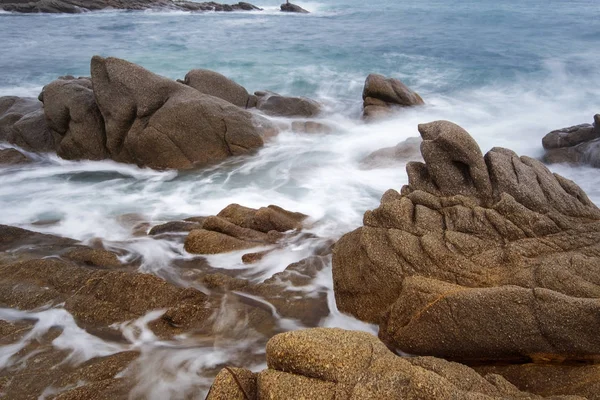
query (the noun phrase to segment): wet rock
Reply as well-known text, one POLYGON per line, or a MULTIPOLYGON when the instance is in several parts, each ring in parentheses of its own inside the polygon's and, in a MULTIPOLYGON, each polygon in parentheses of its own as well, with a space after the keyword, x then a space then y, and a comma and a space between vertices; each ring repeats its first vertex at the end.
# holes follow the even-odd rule
POLYGON ((72 160, 88 159, 93 160, 101 160, 109 157, 109 152, 105 145, 107 140, 105 131, 104 120, 96 103, 91 79, 83 78, 63 77, 45 86, 42 91, 39 98, 44 103, 44 112, 48 126, 53 134, 57 139, 57 154, 62 158, 72 160))
POLYGON ((203 222, 185 221, 172 221, 163 224, 157 225, 151 228, 148 234, 153 236, 156 235, 171 233, 190 232, 195 229, 201 229, 203 225, 203 222))
POLYGON ((328 134, 333 132, 333 128, 328 125, 319 122, 313 121, 293 121, 291 127, 292 131, 300 133, 317 134, 328 134))
POLYGON ((208 395, 205 400, 245 400, 256 399, 256 378, 255 374, 248 370, 240 368, 226 368, 222 369, 216 377, 208 395))
POLYGON ((182 83, 194 88, 202 93, 220 98, 242 108, 249 108, 255 105, 256 101, 253 96, 251 97, 243 86, 217 72, 204 69, 194 69, 187 73, 182 83))
POLYGON ((400 163, 405 163, 409 161, 423 161, 420 150, 421 138, 415 137, 411 137, 397 144, 396 146, 380 149, 373 152, 363 159, 360 164, 362 168, 367 169, 381 168, 400 163))
MULTIPOLYGON (((256 387, 256 400, 269 399, 307 398, 314 399, 424 399, 517 399, 521 398, 536 399, 541 397, 522 392, 500 376, 491 374, 482 376, 464 365, 430 357, 401 358, 395 355, 373 336, 367 333, 337 329, 316 328, 279 334, 270 339, 266 347, 268 369, 257 374, 256 387)), ((222 372, 219 379, 212 388, 217 393, 234 392, 237 384, 222 372)), ((244 371, 245 376, 250 376, 250 371, 244 371)), ((251 384, 251 379, 247 379, 247 384, 251 384)))
POLYGON ((287 2, 283 4, 281 4, 280 8, 282 12, 305 13, 309 13, 310 12, 306 10, 295 4, 294 4, 287 2))
POLYGON ((303 221, 308 217, 305 214, 287 211, 278 206, 272 205, 258 209, 253 209, 235 204, 231 204, 221 211, 218 216, 225 219, 234 224, 242 227, 252 229, 260 232, 267 233, 271 231, 283 232, 300 229, 303 221))
POLYGON ((55 150, 55 142, 46 122, 41 102, 33 98, 23 98, 12 96, 0 97, 0 141, 4 140, 21 147, 26 150, 43 152, 55 150))
POLYGON ((237 239, 237 238, 221 233, 202 229, 198 229, 190 232, 185 241, 185 250, 191 253, 200 254, 217 254, 252 248, 260 245, 260 243, 237 239))
POLYGON ((112 0, 34 0, 30 1, 8 0, 0 0, 0 8, 6 11, 24 13, 80 13, 86 11, 92 11, 106 9, 142 10, 153 9, 164 9, 194 11, 225 11, 244 10, 249 11, 261 9, 249 3, 241 2, 231 5, 212 2, 199 2, 183 1, 161 0, 132 0, 128 1, 112 0))
POLYGON ((363 100, 363 118, 370 120, 389 115, 397 109, 425 104, 420 96, 405 85, 399 80, 392 78, 387 78, 379 74, 370 74, 366 79, 362 94, 363 100))
MULTIPOLYGON (((143 68, 120 59, 94 56, 91 65, 92 79, 96 101, 105 121, 106 137, 106 146, 111 157, 118 161, 135 163, 140 166, 183 169, 202 166, 225 159, 230 156, 246 154, 262 146, 261 131, 254 122, 257 117, 220 99, 203 94, 192 88, 151 73, 143 68)), ((265 126, 269 123, 262 121, 265 126)))
POLYGON ((257 97, 257 101, 256 108, 268 115, 284 117, 302 117, 307 118, 317 116, 321 111, 321 106, 317 101, 302 97, 290 97, 282 96, 276 93, 268 91, 258 91, 254 93, 257 97))
POLYGON ((476 143, 465 130, 447 121, 418 125, 423 141, 421 149, 425 163, 413 162, 406 165, 410 183, 399 192, 387 191, 379 208, 365 213, 364 226, 342 237, 335 246, 333 258, 334 291, 339 309, 366 321, 380 324, 380 337, 391 346, 410 354, 430 355, 459 360, 508 360, 520 362, 542 355, 587 361, 600 355, 600 341, 596 333, 600 323, 594 316, 600 311, 600 274, 597 268, 600 238, 600 211, 575 183, 551 172, 541 162, 501 148, 493 148, 484 157, 476 143))
POLYGON ((0 165, 10 165, 25 164, 31 162, 31 159, 22 153, 15 149, 8 148, 6 149, 0 149, 0 165))
POLYGON ((588 165, 598 168, 600 167, 600 114, 594 115, 594 125, 588 124, 579 125, 550 132, 541 141, 546 152, 543 157, 543 161, 547 163, 567 163, 577 165, 588 165))

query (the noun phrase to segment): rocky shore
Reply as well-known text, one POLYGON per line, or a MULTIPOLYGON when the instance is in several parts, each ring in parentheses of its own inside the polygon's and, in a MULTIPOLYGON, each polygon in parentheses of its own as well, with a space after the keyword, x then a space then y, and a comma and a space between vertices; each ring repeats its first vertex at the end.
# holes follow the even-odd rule
MULTIPOLYGON (((129 234, 149 241, 165 239, 180 256, 171 266, 178 274, 153 274, 118 241, 78 240, 0 224, 0 343, 3 347, 0 392, 9 398, 98 399, 145 398, 138 385, 141 378, 153 380, 150 358, 180 350, 193 357, 170 361, 193 377, 185 398, 258 400, 267 399, 600 399, 600 210, 576 183, 552 172, 540 161, 497 146, 484 154, 469 132, 449 121, 436 121, 418 125, 419 137, 373 153, 361 162, 366 169, 406 160, 407 185, 384 192, 379 207, 365 212, 362 226, 336 240, 314 233, 311 216, 271 204, 255 207, 232 203, 213 215, 197 215, 151 223, 135 215, 118 216, 129 234), (319 327, 336 307, 341 311, 378 328, 378 337, 365 332, 319 327), (226 365, 219 359, 192 353, 202 343, 206 348, 236 350, 235 365, 226 365), (68 343, 76 334, 96 345, 83 355, 70 350, 68 343), (298 262, 284 261, 282 249, 309 249, 298 262), (332 265, 333 297, 325 286, 314 283, 332 265), (208 384, 195 362, 205 362, 211 379, 208 384), (257 267, 266 259, 279 265, 268 271, 257 267)), ((53 152, 67 160, 109 160, 157 169, 211 168, 230 157, 251 155, 281 130, 292 130, 299 134, 327 134, 333 129, 319 119, 327 108, 314 100, 264 91, 251 92, 215 71, 195 69, 176 82, 124 60, 95 56, 91 61, 90 77, 62 77, 46 85, 38 98, 0 97, 0 140, 22 148, 0 149, 0 168, 35 168, 36 153, 53 152)), ((374 74, 367 76, 363 93, 364 124, 425 103, 421 97, 400 81, 374 74)), ((595 123, 552 132, 543 139, 545 149, 581 153, 597 140, 598 115, 595 123)), ((50 220, 36 222, 41 226, 56 223, 50 220)))

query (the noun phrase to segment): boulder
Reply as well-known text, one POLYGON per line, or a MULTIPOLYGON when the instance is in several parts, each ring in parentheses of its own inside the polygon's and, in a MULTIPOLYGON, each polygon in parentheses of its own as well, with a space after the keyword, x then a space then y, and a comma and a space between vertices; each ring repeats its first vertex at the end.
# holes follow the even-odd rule
POLYGON ((57 79, 44 87, 39 97, 44 105, 44 112, 48 126, 57 141, 57 154, 62 158, 72 160, 88 159, 93 160, 101 160, 109 157, 109 153, 106 147, 106 137, 103 118, 97 105, 92 86, 92 81, 88 78, 75 78, 70 76, 57 79))
POLYGON ((485 362, 492 360, 519 361, 545 356, 573 360, 590 360, 600 355, 600 320, 596 317, 600 309, 600 211, 574 182, 552 173, 539 161, 502 148, 493 148, 484 157, 477 144, 465 130, 446 120, 418 125, 422 138, 421 151, 425 162, 412 162, 407 165, 408 183, 399 193, 393 190, 386 192, 378 209, 365 212, 364 226, 342 237, 335 246, 333 256, 334 291, 338 308, 365 321, 380 324, 379 336, 390 346, 410 354, 429 355, 459 360, 485 362))
POLYGON ((268 91, 258 91, 254 93, 257 97, 257 101, 256 108, 268 115, 283 117, 299 117, 308 118, 317 116, 321 111, 321 106, 317 101, 302 97, 290 97, 282 96, 276 93, 268 91))
POLYGON ((279 334, 270 339, 266 347, 268 369, 257 374, 241 369, 227 369, 220 372, 209 394, 208 399, 240 398, 261 400, 266 399, 343 399, 350 400, 375 399, 413 399, 417 400, 436 399, 541 399, 541 397, 521 391, 500 376, 494 374, 480 375, 472 369, 460 364, 430 357, 405 358, 396 356, 384 344, 368 333, 338 329, 316 328, 279 334), (224 397, 226 393, 233 397, 224 397), (255 392, 257 397, 250 397, 255 392))
POLYGON ((588 124, 583 124, 549 132, 542 140, 542 145, 546 151, 543 157, 543 161, 550 164, 555 163, 567 163, 577 165, 588 165, 598 168, 600 167, 600 114, 594 115, 594 125, 588 124))
POLYGON ((367 169, 381 168, 400 163, 405 163, 409 161, 422 161, 420 150, 421 138, 417 137, 410 137, 394 146, 377 150, 371 153, 360 162, 362 168, 367 169))
POLYGON ((368 120, 388 115, 399 108, 416 106, 425 104, 421 97, 399 80, 392 78, 387 78, 379 74, 370 74, 366 79, 362 94, 363 102, 363 118, 368 120))
POLYGON ((332 127, 328 125, 319 122, 313 121, 293 121, 291 125, 292 131, 299 133, 318 134, 328 134, 334 131, 332 127))
POLYGON ((12 165, 23 164, 31 162, 31 159, 22 153, 15 149, 11 148, 5 149, 0 149, 0 165, 12 165))
POLYGON ((310 12, 306 10, 295 4, 294 4, 287 2, 283 4, 281 4, 280 8, 282 12, 305 13, 309 13, 310 12))
POLYGON ((304 214, 291 212, 274 205, 257 209, 247 208, 234 203, 224 209, 216 216, 211 216, 204 219, 199 227, 191 230, 185 241, 185 248, 188 252, 198 254, 215 254, 247 249, 260 246, 266 246, 274 244, 282 237, 284 232, 299 230, 302 226, 302 221, 308 217, 304 214))
POLYGON ((254 122, 257 117, 221 99, 201 93, 190 87, 154 74, 137 65, 115 58, 103 58, 94 56, 91 64, 92 80, 96 102, 104 119, 107 150, 113 160, 161 169, 166 168, 186 169, 203 166, 220 161, 231 156, 247 154, 263 145, 260 126, 270 126, 267 121, 254 122))
POLYGON ((55 150, 55 141, 47 125, 42 107, 42 103, 38 100, 33 98, 21 98, 13 96, 0 97, 0 141, 7 141, 30 151, 51 151, 55 150))
POLYGON ((194 69, 187 73, 183 81, 181 82, 203 93, 220 98, 242 108, 248 108, 252 107, 256 104, 256 100, 255 96, 250 96, 244 87, 231 80, 218 72, 204 69, 194 69))

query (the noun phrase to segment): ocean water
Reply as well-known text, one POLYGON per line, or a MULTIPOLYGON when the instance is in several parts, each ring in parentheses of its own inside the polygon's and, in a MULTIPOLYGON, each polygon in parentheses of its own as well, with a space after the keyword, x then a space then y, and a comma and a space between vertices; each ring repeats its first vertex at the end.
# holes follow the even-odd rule
MULTIPOLYGON (((600 108, 597 83, 600 79, 600 3, 595 0, 441 0, 297 2, 313 13, 304 16, 278 13, 279 1, 258 0, 263 12, 199 13, 156 11, 134 12, 107 11, 74 15, 32 15, 0 14, 0 95, 37 96, 43 85, 62 75, 89 76, 89 60, 94 54, 121 57, 175 80, 194 68, 214 69, 244 85, 250 91, 268 89, 288 95, 308 96, 325 103, 327 111, 321 119, 335 128, 331 135, 306 135, 285 131, 255 155, 226 162, 212 169, 188 172, 156 171, 110 162, 70 162, 51 155, 34 155, 36 164, 0 170, 0 223, 91 241, 102 240, 107 247, 121 249, 142 260, 140 269, 189 285, 172 261, 191 258, 177 242, 136 236, 124 215, 153 224, 185 217, 214 214, 232 202, 255 208, 272 204, 310 215, 315 240, 276 251, 259 263, 250 279, 260 281, 307 256, 327 239, 335 239, 361 225, 363 212, 377 206, 385 189, 400 189, 407 181, 403 163, 370 170, 361 169, 360 162, 370 152, 418 135, 417 124, 445 118, 459 124, 475 137, 484 152, 498 145, 535 158, 542 155, 541 138, 551 130, 590 121, 600 108), (370 124, 360 122, 361 94, 365 77, 373 72, 399 78, 423 97, 427 106, 406 111, 388 120, 370 124), (58 221, 41 226, 39 221, 58 221)), ((207 347, 189 341, 162 343, 145 328, 147 320, 135 321, 121 327, 130 344, 110 343, 80 330, 65 310, 26 311, 0 310, 0 319, 37 319, 40 333, 54 324, 76 339, 62 342, 80 360, 133 348, 143 352, 136 393, 149 398, 181 397, 195 384, 207 388, 217 365, 242 364, 246 352, 261 353, 266 338, 258 336, 207 347)), ((319 324, 376 332, 375 328, 340 314, 334 307, 330 267, 326 269, 306 292, 328 292, 331 314, 319 324)), ((556 165, 550 168, 574 180, 600 205, 600 171, 556 165)), ((211 265, 240 270, 239 253, 210 257, 211 265)), ((0 367, 9 363, 22 344, 0 348, 0 367)), ((282 330, 302 327, 298 322, 281 319, 282 330)), ((259 370, 265 365, 256 362, 244 366, 259 370)), ((235 320, 224 305, 223 318, 235 320)))

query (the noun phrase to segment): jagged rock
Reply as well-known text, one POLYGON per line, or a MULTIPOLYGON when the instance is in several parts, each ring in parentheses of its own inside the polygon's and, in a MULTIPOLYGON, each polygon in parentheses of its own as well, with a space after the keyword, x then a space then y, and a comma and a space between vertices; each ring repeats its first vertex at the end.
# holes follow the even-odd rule
POLYGON ((86 159, 101 160, 110 156, 106 146, 107 137, 105 131, 104 120, 97 105, 92 86, 92 81, 88 78, 76 78, 69 76, 54 81, 44 87, 39 97, 44 105, 44 113, 49 127, 57 141, 57 154, 62 158, 72 160, 86 159))
POLYGON ((596 317, 600 311, 600 272, 598 268, 600 249, 600 211, 575 183, 551 172, 539 161, 501 148, 493 148, 484 157, 476 143, 463 128, 446 121, 418 125, 423 141, 421 149, 425 163, 412 162, 407 165, 409 184, 399 193, 393 190, 386 192, 378 209, 364 213, 364 226, 342 237, 335 246, 333 258, 334 291, 338 308, 363 320, 380 324, 380 336, 386 343, 407 353, 465 360, 527 360, 542 354, 569 359, 586 360, 600 355, 600 320, 596 317))
POLYGON ((55 144, 54 139, 47 125, 42 107, 42 103, 38 100, 33 98, 21 98, 13 96, 0 97, 0 141, 4 140, 17 145, 29 151, 51 151, 55 150, 55 144))
POLYGON ((294 4, 287 2, 288 3, 281 4, 280 8, 282 12, 286 12, 303 13, 308 13, 310 12, 306 10, 295 4, 294 4))
POLYGON ((371 153, 361 161, 361 167, 365 169, 381 168, 399 163, 405 163, 409 161, 422 161, 420 150, 421 138, 415 137, 411 137, 399 143, 395 146, 377 150, 371 153))
MULTIPOLYGON (((246 397, 250 399, 344 399, 348 400, 371 399, 413 399, 417 400, 440 399, 537 399, 541 397, 522 392, 500 376, 492 374, 482 376, 464 365, 430 357, 401 358, 395 355, 373 336, 367 333, 337 329, 315 328, 279 334, 270 339, 266 347, 268 368, 256 375, 256 387, 251 387, 254 375, 249 371, 237 369, 233 372, 244 379, 244 390, 248 393, 256 392, 256 397, 246 397)), ((216 394, 208 399, 225 398, 216 396, 226 393, 239 396, 239 385, 225 371, 221 371, 211 391, 216 394)))
POLYGON ((193 229, 187 237, 185 243, 185 248, 189 253, 204 254, 214 254, 246 249, 260 246, 271 245, 281 238, 283 232, 300 229, 303 221, 307 216, 303 214, 290 212, 279 207, 272 205, 258 209, 253 209, 235 204, 231 204, 224 209, 216 216, 211 216, 204 219, 200 229, 193 229))
POLYGON ((276 93, 268 91, 258 91, 254 93, 257 97, 257 101, 256 108, 268 115, 286 117, 302 117, 307 118, 317 116, 321 111, 321 106, 317 101, 302 97, 290 97, 282 96, 276 93))
MULTIPOLYGON (((143 167, 184 169, 205 165, 222 160, 230 156, 246 154, 262 146, 261 129, 254 121, 257 117, 223 100, 203 94, 192 88, 152 73, 139 66, 120 59, 94 56, 91 63, 92 79, 96 101, 105 121, 106 145, 110 157, 118 161, 135 163, 143 167)), ((268 121, 260 121, 260 125, 269 126, 268 121)))
POLYGON ((31 162, 31 159, 22 153, 15 149, 11 148, 5 149, 0 149, 0 165, 12 165, 23 164, 31 162))
POLYGON ((220 98, 239 107, 246 108, 250 108, 256 106, 256 97, 249 95, 245 88, 232 80, 217 72, 204 69, 194 69, 187 73, 183 81, 181 82, 203 93, 220 98))
POLYGON ((192 11, 225 11, 244 10, 249 11, 261 9, 249 3, 241 2, 231 5, 212 2, 199 2, 164 0, 52 0, 34 0, 30 1, 10 0, 0 0, 0 9, 11 12, 28 13, 80 13, 86 11, 90 11, 101 10, 106 8, 113 9, 135 10, 158 9, 166 9, 192 11))
POLYGON ((578 165, 587 164, 597 168, 600 167, 600 114, 594 115, 594 125, 588 124, 583 124, 550 132, 541 141, 546 152, 543 157, 544 162, 549 163, 568 163, 578 165))
POLYGON ((420 96, 405 85, 399 80, 392 78, 387 78, 379 74, 370 74, 366 78, 362 96, 363 98, 363 118, 369 120, 388 115, 398 108, 415 106, 425 104, 420 96))

